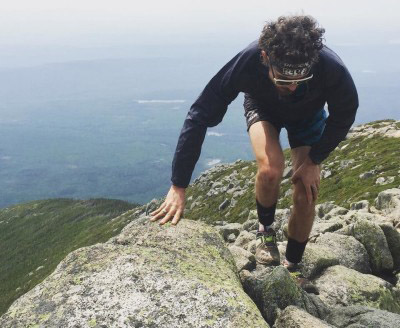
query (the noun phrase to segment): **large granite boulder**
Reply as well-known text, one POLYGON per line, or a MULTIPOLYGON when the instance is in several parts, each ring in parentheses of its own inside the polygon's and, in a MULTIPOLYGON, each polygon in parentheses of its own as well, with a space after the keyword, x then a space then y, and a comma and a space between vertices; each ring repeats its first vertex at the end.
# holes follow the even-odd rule
POLYGON ((349 306, 347 307, 339 307, 332 309, 330 314, 326 319, 326 321, 338 328, 389 328, 400 327, 400 315, 383 310, 376 309, 364 306, 349 306))
POLYGON ((312 327, 319 328, 324 328, 335 327, 311 315, 305 311, 295 306, 290 305, 283 310, 279 315, 273 327, 274 328, 303 328, 307 327, 312 328, 312 327))
POLYGON ((14 302, 8 310, 0 319, 0 328, 33 327, 180 327, 268 327, 255 304, 243 290, 232 255, 215 229, 199 222, 183 219, 176 227, 168 223, 162 227, 145 219, 133 221, 117 236, 104 243, 82 248, 70 253, 44 281, 14 302))
POLYGON ((281 311, 291 304, 303 309, 310 314, 319 318, 323 318, 327 315, 328 309, 316 295, 308 294, 297 285, 287 269, 282 266, 270 267, 257 266, 256 270, 252 272, 245 270, 241 271, 241 277, 245 291, 248 293, 258 306, 267 322, 272 325, 281 311))
POLYGON ((378 194, 378 196, 375 201, 376 207, 376 208, 380 210, 385 214, 391 217, 397 218, 400 222, 400 189, 398 188, 391 188, 393 189, 388 189, 383 191, 378 194))
POLYGON ((354 223, 352 230, 354 237, 363 244, 367 251, 370 259, 371 269, 374 274, 378 274, 385 271, 392 271, 394 265, 392 256, 384 233, 377 223, 372 222, 367 220, 359 220, 354 223))
POLYGON ((335 233, 329 233, 329 232, 320 236, 316 241, 316 245, 329 248, 331 256, 335 256, 338 260, 340 264, 347 267, 358 271, 364 273, 371 273, 368 254, 364 246, 357 240, 352 236, 342 235, 335 233))
POLYGON ((314 282, 319 289, 319 295, 322 301, 329 306, 340 306, 363 305, 375 308, 387 310, 393 312, 400 313, 400 299, 398 299, 393 290, 393 286, 385 280, 370 274, 363 274, 359 272, 340 265, 336 265, 326 269, 321 276, 315 279, 314 282))

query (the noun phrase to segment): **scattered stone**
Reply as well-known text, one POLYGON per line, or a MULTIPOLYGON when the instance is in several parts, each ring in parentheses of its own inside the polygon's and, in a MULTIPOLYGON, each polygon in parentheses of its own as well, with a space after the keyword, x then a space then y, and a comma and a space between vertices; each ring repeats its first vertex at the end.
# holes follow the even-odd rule
POLYGON ((242 230, 236 239, 235 241, 235 245, 241 247, 245 249, 247 249, 249 243, 255 239, 255 235, 251 233, 246 230, 242 230))
POLYGON ((324 179, 330 177, 332 175, 332 171, 330 170, 321 170, 321 174, 320 175, 321 179, 324 179))
POLYGON ((394 217, 400 217, 400 188, 393 188, 381 192, 379 193, 377 199, 376 197, 375 204, 377 209, 382 211, 385 214, 394 217))
POLYGON ((219 206, 219 210, 221 211, 225 209, 230 204, 230 200, 229 199, 225 199, 219 206))
POLYGON ((284 197, 288 197, 292 195, 293 194, 293 190, 294 189, 290 188, 285 192, 284 197))
POLYGON ((233 256, 238 272, 242 271, 243 270, 251 270, 255 269, 256 265, 256 263, 255 256, 250 252, 240 247, 233 245, 228 247, 233 256))
POLYGON ((380 178, 376 179, 375 184, 383 185, 387 183, 384 177, 378 177, 380 178))
POLYGON ((233 233, 232 233, 228 235, 226 241, 227 239, 227 242, 231 243, 235 242, 236 238, 236 235, 233 233))
POLYGON ((352 165, 355 161, 354 159, 347 159, 349 160, 344 160, 340 161, 340 169, 344 169, 352 165))
POLYGON ((364 180, 365 179, 371 178, 372 177, 376 175, 377 173, 377 171, 376 170, 373 170, 366 172, 359 175, 359 178, 364 180))
POLYGON ((258 219, 249 219, 243 223, 243 229, 248 231, 257 230, 259 225, 258 219))
POLYGON ((274 324, 273 328, 304 328, 306 327, 325 328, 334 327, 327 323, 311 315, 305 311, 295 306, 291 305, 287 307, 279 314, 277 319, 274 324))
POLYGON ((366 200, 360 200, 362 201, 355 202, 350 204, 350 210, 355 210, 369 212, 369 202, 366 200))
POLYGON ((289 166, 285 167, 285 168, 283 172, 283 179, 286 179, 292 176, 293 171, 292 166, 289 166))
POLYGON ((235 238, 236 238, 243 229, 241 224, 237 223, 231 223, 221 226, 217 226, 215 227, 219 232, 221 234, 225 241, 227 241, 230 234, 234 234, 235 238))
POLYGON ((329 220, 323 221, 318 221, 313 225, 312 230, 310 234, 310 238, 327 232, 333 232, 338 230, 342 228, 343 226, 343 220, 340 219, 336 217, 329 220))
POLYGON ((316 209, 316 215, 320 218, 322 218, 327 214, 334 208, 336 207, 336 206, 332 200, 331 202, 327 202, 316 205, 315 211, 316 209))

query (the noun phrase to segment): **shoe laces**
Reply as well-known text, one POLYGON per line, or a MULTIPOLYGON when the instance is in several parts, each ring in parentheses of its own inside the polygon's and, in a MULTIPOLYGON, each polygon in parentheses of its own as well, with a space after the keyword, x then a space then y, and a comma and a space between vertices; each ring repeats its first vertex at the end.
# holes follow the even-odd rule
POLYGON ((260 239, 262 243, 267 244, 276 244, 276 235, 274 230, 272 229, 267 230, 269 231, 258 231, 256 235, 256 239, 260 239))

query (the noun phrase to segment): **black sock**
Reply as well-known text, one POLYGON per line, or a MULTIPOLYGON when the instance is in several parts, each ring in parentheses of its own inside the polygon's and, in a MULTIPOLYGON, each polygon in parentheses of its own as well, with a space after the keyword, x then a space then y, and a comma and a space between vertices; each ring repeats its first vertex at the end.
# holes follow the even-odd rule
POLYGON ((277 203, 276 203, 270 207, 265 207, 258 202, 257 197, 256 199, 257 209, 258 219, 259 217, 259 222, 265 226, 269 226, 270 225, 274 222, 276 207, 277 203))
POLYGON ((308 239, 304 242, 301 243, 289 237, 288 236, 288 241, 286 249, 286 259, 291 262, 296 264, 300 262, 302 258, 307 242, 308 244, 308 239))

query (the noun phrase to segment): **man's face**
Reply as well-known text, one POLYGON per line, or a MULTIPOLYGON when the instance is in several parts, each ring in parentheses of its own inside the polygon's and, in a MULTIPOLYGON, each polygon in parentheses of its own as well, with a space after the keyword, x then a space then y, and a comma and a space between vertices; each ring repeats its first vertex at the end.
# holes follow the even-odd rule
MULTIPOLYGON (((307 76, 307 75, 302 76, 298 77, 291 77, 280 74, 277 69, 273 66, 270 65, 269 73, 269 77, 272 82, 275 86, 279 94, 283 96, 286 96, 291 94, 297 89, 298 85, 294 84, 289 85, 285 86, 277 85, 274 82, 273 78, 287 80, 293 80, 300 79, 307 76)), ((264 59, 265 62, 269 62, 268 58, 265 52, 265 51, 262 50, 262 55, 264 59)))
POLYGON ((273 78, 275 75, 275 78, 279 79, 283 79, 287 80, 294 79, 293 77, 289 77, 279 74, 276 69, 272 66, 271 65, 269 72, 269 77, 274 84, 279 94, 283 95, 283 96, 292 94, 296 89, 297 89, 298 85, 294 84, 286 86, 275 85, 273 78), (273 72, 271 71, 274 70, 273 72))

